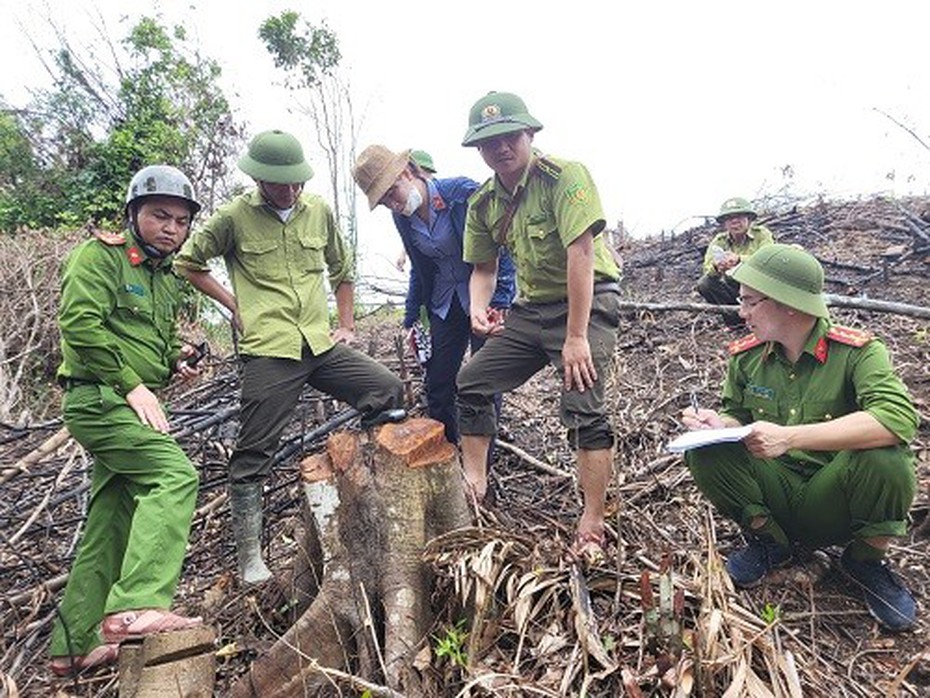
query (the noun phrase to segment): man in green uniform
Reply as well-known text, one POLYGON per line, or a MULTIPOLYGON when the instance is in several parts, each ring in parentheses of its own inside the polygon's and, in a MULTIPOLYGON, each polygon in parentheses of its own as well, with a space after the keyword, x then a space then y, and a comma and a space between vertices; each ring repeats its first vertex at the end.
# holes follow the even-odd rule
POLYGON ((583 164, 544 156, 532 147, 533 136, 543 125, 529 114, 523 100, 514 94, 491 92, 473 105, 463 146, 476 146, 494 175, 470 199, 464 241, 464 260, 475 265, 470 281, 470 312, 473 331, 492 338, 458 374, 458 399, 464 470, 468 487, 477 499, 483 499, 487 488, 486 455, 496 427, 493 394, 515 389, 548 364, 554 365, 563 376, 560 416, 578 456, 579 477, 585 506, 578 524, 573 549, 578 555, 597 557, 603 553, 605 497, 612 464, 613 431, 604 409, 604 393, 619 327, 619 272, 601 234, 606 225, 595 184, 583 164), (518 298, 504 321, 499 312, 489 306, 495 286, 498 256, 500 247, 507 247, 516 263, 518 298))
POLYGON ((295 136, 278 130, 256 134, 239 163, 240 169, 255 180, 256 188, 224 205, 189 239, 175 260, 175 268, 196 287, 228 308, 242 334, 239 346, 243 361, 240 430, 229 465, 231 511, 241 579, 248 583, 259 583, 272 577, 261 556, 262 488, 283 431, 306 383, 360 410, 365 425, 403 417, 403 382, 373 359, 347 345, 354 337, 353 253, 345 243, 332 212, 320 196, 302 192, 313 173, 295 136), (232 293, 211 273, 207 261, 222 256, 233 287, 232 293), (339 327, 330 333, 328 301, 324 280, 326 273, 336 300, 339 327))
POLYGON ((114 661, 120 640, 158 631, 184 628, 201 621, 168 612, 180 574, 198 489, 198 473, 169 433, 165 413, 153 390, 164 387, 175 373, 187 379, 198 373, 184 361, 193 349, 179 342, 175 323, 181 300, 182 281, 171 272, 171 256, 188 235, 192 218, 200 208, 188 178, 173 167, 159 165, 143 168, 132 178, 125 203, 130 236, 105 232, 75 248, 64 265, 59 319, 63 360, 57 374, 64 389, 63 417, 71 435, 93 456, 92 487, 83 537, 71 571, 53 631, 51 649, 53 673, 63 675, 114 661))
POLYGON ((916 488, 912 454, 907 444, 914 438, 919 420, 904 385, 893 371, 886 346, 866 332, 831 324, 822 293, 824 272, 814 256, 796 247, 774 243, 755 253, 731 273, 740 286, 740 314, 754 334, 732 343, 721 411, 685 409, 682 422, 692 430, 752 424, 751 432, 742 442, 709 446, 689 451, 685 458, 697 485, 723 515, 739 523, 747 534, 748 546, 731 554, 725 566, 736 584, 745 587, 759 583, 770 569, 786 564, 793 558, 792 543, 814 548, 845 543, 841 567, 863 588, 868 609, 887 628, 898 631, 914 625, 916 612, 914 598, 883 561, 891 541, 906 532, 906 519, 916 488))
MULTIPOLYGON (((707 248, 703 264, 703 274, 697 283, 697 289, 701 296, 709 303, 717 305, 735 305, 739 291, 738 284, 727 273, 762 247, 773 242, 773 236, 767 226, 752 223, 757 218, 757 214, 746 199, 737 197, 726 200, 721 206, 717 221, 725 229, 713 238, 707 248)), ((735 314, 723 316, 728 325, 742 326, 738 316, 735 314)))

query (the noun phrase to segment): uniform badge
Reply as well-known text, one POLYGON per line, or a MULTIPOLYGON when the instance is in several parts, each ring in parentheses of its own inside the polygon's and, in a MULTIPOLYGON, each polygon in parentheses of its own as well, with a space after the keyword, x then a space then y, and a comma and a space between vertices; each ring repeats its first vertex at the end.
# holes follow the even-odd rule
POLYGON ((775 392, 774 389, 768 387, 752 384, 747 384, 746 392, 755 397, 767 400, 774 400, 775 396, 775 392))
POLYGON ((583 183, 575 183, 567 190, 566 195, 569 200, 572 204, 579 205, 586 203, 588 200, 588 190, 583 183))
POLYGON ((499 105, 495 104, 488 104, 482 109, 481 116, 482 122, 492 121, 500 117, 501 113, 499 105))
POLYGON ((445 202, 439 194, 436 194, 432 199, 431 205, 434 211, 438 211, 443 210, 446 208, 445 202))
POLYGON ((813 354, 815 358, 819 363, 823 364, 826 362, 828 354, 828 343, 824 337, 821 337, 818 341, 814 349, 813 354))
POLYGON ((129 261, 132 266, 138 266, 144 261, 144 257, 137 247, 133 246, 126 250, 127 257, 129 261))

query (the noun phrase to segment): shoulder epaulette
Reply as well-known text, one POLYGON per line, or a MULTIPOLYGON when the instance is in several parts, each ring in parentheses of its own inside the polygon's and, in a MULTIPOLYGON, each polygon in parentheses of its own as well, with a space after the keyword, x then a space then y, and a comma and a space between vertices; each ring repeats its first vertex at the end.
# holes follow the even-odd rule
POLYGON ((827 336, 829 339, 840 343, 856 347, 860 347, 870 342, 875 337, 872 333, 866 330, 857 329, 843 326, 832 326, 828 331, 827 336))
POLYGON ((126 243, 126 238, 124 234, 107 231, 101 229, 97 229, 93 232, 96 239, 109 246, 120 246, 126 243))
POLYGON ((762 344, 765 343, 753 333, 729 342, 728 347, 728 351, 730 355, 735 355, 762 344))
POLYGON ((543 156, 537 158, 535 162, 535 171, 555 182, 560 178, 562 168, 550 160, 543 156))
POLYGON ((493 178, 489 178, 477 189, 469 196, 468 203, 469 207, 485 206, 489 196, 493 190, 492 181, 493 183, 493 178))

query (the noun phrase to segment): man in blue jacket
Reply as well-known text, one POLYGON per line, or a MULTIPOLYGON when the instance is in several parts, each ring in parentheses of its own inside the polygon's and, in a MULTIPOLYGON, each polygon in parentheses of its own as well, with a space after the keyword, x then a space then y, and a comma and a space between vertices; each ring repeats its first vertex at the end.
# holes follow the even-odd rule
MULTIPOLYGON (((467 177, 433 179, 411 157, 411 151, 396 153, 381 145, 371 145, 358 158, 353 173, 355 180, 366 196, 372 210, 380 204, 390 209, 411 265, 404 322, 405 329, 412 330, 420 315, 420 308, 424 307, 428 313, 431 355, 426 365, 426 396, 429 415, 444 424, 447 440, 458 443, 457 415, 455 407, 456 377, 468 346, 474 354, 486 340, 472 333, 470 324, 469 287, 472 265, 462 261, 463 239, 468 198, 479 186, 467 177)), ((515 270, 508 255, 501 256, 498 267, 497 282, 491 306, 501 314, 509 307, 515 294, 515 270)))

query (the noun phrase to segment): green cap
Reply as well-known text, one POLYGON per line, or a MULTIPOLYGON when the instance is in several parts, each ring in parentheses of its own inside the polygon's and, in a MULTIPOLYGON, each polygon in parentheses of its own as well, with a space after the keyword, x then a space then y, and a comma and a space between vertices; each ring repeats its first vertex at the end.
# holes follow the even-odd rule
POLYGON ((762 247, 731 271, 730 275, 734 280, 787 306, 816 317, 827 318, 829 314, 823 297, 824 273, 821 265, 815 257, 798 246, 775 243, 762 247))
POLYGON ((739 215, 747 215, 752 221, 758 216, 747 199, 739 197, 735 197, 725 200, 721 206, 720 211, 716 219, 718 223, 722 223, 729 217, 739 215))
POLYGON ((492 91, 480 99, 472 106, 469 116, 469 126, 463 141, 462 146, 474 146, 483 140, 508 133, 529 129, 534 132, 543 129, 542 124, 529 114, 525 104, 516 94, 492 91))
POLYGON ((436 173, 436 169, 432 158, 430 154, 423 150, 412 150, 410 153, 410 159, 414 161, 421 169, 432 174, 436 173))
POLYGON ((297 138, 290 134, 279 130, 272 130, 257 134, 250 142, 247 153, 240 158, 237 165, 240 169, 255 180, 280 184, 302 183, 312 178, 313 170, 305 160, 302 148, 297 138))

